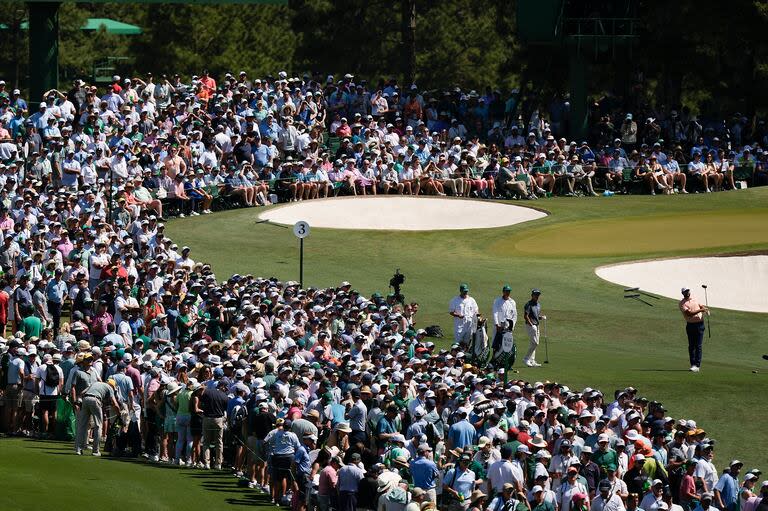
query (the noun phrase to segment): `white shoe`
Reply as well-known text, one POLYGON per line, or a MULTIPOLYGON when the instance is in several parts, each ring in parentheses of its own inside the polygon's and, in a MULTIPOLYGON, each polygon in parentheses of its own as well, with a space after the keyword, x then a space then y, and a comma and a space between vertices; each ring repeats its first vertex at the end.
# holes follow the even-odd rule
POLYGON ((689 370, 691 372, 696 372, 697 368, 696 366, 691 366, 689 370))
POLYGON ((533 367, 534 365, 534 363, 532 361, 528 360, 524 360, 524 364, 528 367, 533 367))
POLYGON ((531 361, 530 364, 531 367, 541 367, 541 364, 534 361, 531 361))
POLYGON ((211 468, 213 468, 213 470, 221 470, 221 465, 215 465, 211 468))
POLYGON ((79 456, 82 455, 82 450, 80 449, 76 449, 75 452, 75 454, 79 456))
POLYGON ((202 469, 207 470, 211 469, 210 468, 209 464, 203 464, 202 469))
POLYGON ((98 451, 96 451, 91 454, 95 457, 101 457, 101 453, 98 451))
POLYGON ((178 216, 178 218, 185 218, 186 215, 182 213, 179 213, 178 216))
POLYGON ((153 462, 159 462, 159 455, 154 455, 150 457, 150 461, 153 462))
POLYGON ((193 210, 190 214, 190 216, 199 216, 200 214, 194 211, 193 210))
POLYGON ((701 369, 697 366, 693 366, 691 369, 693 372, 698 373, 700 370, 701 369))
POLYGON ((212 212, 211 210, 207 209, 203 211, 203 214, 211 214, 212 212))

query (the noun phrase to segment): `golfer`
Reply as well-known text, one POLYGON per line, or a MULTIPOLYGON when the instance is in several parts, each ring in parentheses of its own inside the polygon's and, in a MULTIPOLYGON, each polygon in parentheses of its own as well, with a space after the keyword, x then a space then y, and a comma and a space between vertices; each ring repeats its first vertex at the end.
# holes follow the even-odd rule
POLYGON ((469 295, 469 288, 468 284, 462 283, 459 288, 459 295, 453 298, 450 303, 449 310, 450 315, 454 317, 454 341, 464 346, 468 345, 476 326, 478 306, 474 298, 469 295))
POLYGON ((524 305, 524 318, 529 339, 529 349, 523 360, 526 366, 531 367, 541 367, 541 365, 535 361, 535 353, 538 346, 540 333, 539 328, 539 323, 541 319, 547 319, 541 313, 541 306, 539 302, 541 291, 535 288, 531 293, 531 299, 524 305))
POLYGON ((707 307, 699 303, 691 293, 689 288, 683 287, 681 291, 683 298, 679 303, 679 307, 686 322, 686 332, 688 339, 688 345, 690 364, 691 364, 690 371, 695 372, 699 372, 701 365, 703 341, 705 329, 704 320, 704 314, 709 312, 707 307))

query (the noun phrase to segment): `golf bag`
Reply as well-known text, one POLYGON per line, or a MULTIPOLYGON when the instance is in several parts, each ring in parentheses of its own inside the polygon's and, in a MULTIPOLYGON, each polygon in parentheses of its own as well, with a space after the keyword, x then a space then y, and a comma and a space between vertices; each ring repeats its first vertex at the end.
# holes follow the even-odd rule
POLYGON ((516 346, 513 335, 511 320, 510 323, 506 329, 501 334, 501 341, 498 345, 494 345, 493 363, 496 368, 510 369, 514 364, 516 359, 516 346))
POLYGON ((432 326, 428 326, 425 328, 428 337, 439 338, 443 338, 444 336, 443 332, 440 326, 438 325, 430 325, 432 326))
POLYGON ((477 327, 472 337, 471 345, 469 350, 471 359, 474 364, 482 368, 486 366, 490 353, 489 338, 487 332, 487 320, 478 315, 477 323, 477 327))

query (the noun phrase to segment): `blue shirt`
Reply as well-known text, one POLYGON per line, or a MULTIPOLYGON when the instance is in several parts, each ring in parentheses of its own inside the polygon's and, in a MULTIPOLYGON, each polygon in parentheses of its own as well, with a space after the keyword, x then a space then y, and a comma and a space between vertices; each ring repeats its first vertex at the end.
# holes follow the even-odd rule
POLYGON ((46 286, 46 297, 48 301, 54 302, 60 304, 63 302, 64 297, 67 293, 67 283, 53 279, 48 282, 46 286))
POLYGON ((338 423, 346 422, 345 415, 346 411, 345 406, 338 403, 331 404, 332 422, 334 425, 338 423))
POLYGON ((226 414, 228 418, 231 418, 234 408, 239 405, 244 405, 245 403, 244 399, 239 396, 235 396, 228 401, 227 407, 226 414))
POLYGON ((714 489, 719 491, 724 505, 725 505, 727 511, 738 511, 739 505, 739 491, 738 480, 726 473, 721 476, 714 489))
POLYGON ((449 428, 448 437, 452 442, 452 447, 455 449, 463 449, 466 445, 471 445, 474 439, 476 432, 474 426, 465 419, 454 424, 449 428))
POLYGON ((296 451, 294 458, 295 464, 296 462, 297 471, 305 475, 309 475, 311 468, 310 458, 305 446, 301 445, 296 451))
POLYGON ((438 471, 435 463, 427 458, 422 456, 412 461, 410 465, 411 474, 414 486, 427 490, 432 489, 436 487, 436 479, 438 475, 438 471))
POLYGON ((339 492, 357 492, 359 481, 364 478, 364 472, 356 465, 351 464, 343 466, 338 472, 338 479, 337 484, 339 492))
POLYGON ((447 472, 443 479, 443 485, 452 488, 465 498, 465 500, 470 497, 475 485, 476 476, 475 476, 474 472, 468 469, 462 472, 459 467, 459 472, 456 474, 457 468, 454 467, 447 472))
POLYGON ((294 455, 297 449, 301 447, 298 437, 293 433, 289 431, 285 431, 281 429, 277 429, 270 432, 265 439, 265 443, 270 446, 272 455, 294 455))
POLYGON ((347 414, 350 426, 353 431, 365 431, 365 426, 367 414, 367 409, 361 399, 356 402, 354 403, 347 414))

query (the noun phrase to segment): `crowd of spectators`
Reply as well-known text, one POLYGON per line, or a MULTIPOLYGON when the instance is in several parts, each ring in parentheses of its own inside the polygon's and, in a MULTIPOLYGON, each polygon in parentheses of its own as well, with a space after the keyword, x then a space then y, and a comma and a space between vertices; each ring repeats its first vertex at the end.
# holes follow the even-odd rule
MULTIPOLYGON (((758 469, 744 474, 735 459, 721 475, 712 462, 715 443, 694 421, 670 418, 662 405, 639 396, 634 388, 617 390, 609 400, 598 389, 573 390, 559 383, 518 380, 511 371, 491 372, 465 355, 466 343, 440 351, 417 324, 418 303, 399 303, 394 295, 361 296, 347 281, 328 289, 300 289, 297 283, 237 275, 222 279, 165 235, 164 215, 209 213, 218 194, 252 205, 344 193, 421 193, 496 196, 509 192, 525 197, 555 191, 593 193, 604 157, 632 162, 635 148, 660 164, 660 151, 620 137, 607 151, 554 139, 544 117, 522 130, 514 116, 514 96, 506 102, 492 90, 483 96, 459 90, 428 94, 413 86, 402 92, 392 81, 373 88, 349 75, 320 81, 286 77, 262 80, 226 75, 221 86, 205 72, 187 85, 176 77, 116 80, 104 92, 78 81, 69 92, 49 91, 32 114, 17 90, 8 95, 0 81, 2 106, 0 198, 1 262, 0 327, 9 337, 0 341, 3 430, 14 435, 73 438, 77 455, 109 449, 112 456, 144 456, 154 462, 206 469, 233 468, 245 484, 297 509, 471 509, 551 511, 603 509, 764 511, 768 506, 768 481, 757 487, 758 469), (527 164, 531 169, 528 181, 515 178, 527 164)), ((722 146, 694 138, 695 146, 663 161, 685 163, 722 146)), ((765 156, 742 146, 736 156, 761 170, 765 156)), ((686 186, 665 170, 651 182, 658 189, 686 186)), ((733 187, 727 178, 703 180, 706 188, 733 187)))
MULTIPOLYGON (((547 107, 521 104, 517 90, 505 95, 488 88, 482 95, 472 90, 423 91, 415 85, 400 88, 394 79, 373 85, 348 74, 343 77, 290 77, 284 72, 262 80, 228 74, 219 83, 206 72, 186 83, 178 76, 119 78, 103 89, 77 80, 69 91, 48 90, 37 107, 30 108, 17 89, 8 93, 0 80, 0 158, 4 166, 2 180, 10 194, 18 187, 91 191, 119 201, 134 215, 140 207, 149 207, 160 217, 165 206, 180 216, 209 213, 217 197, 226 197, 222 204, 249 206, 346 194, 409 194, 531 198, 547 195, 594 195, 596 188, 615 192, 680 193, 734 190, 740 180, 756 186, 768 180, 766 143, 768 134, 763 120, 750 123, 738 113, 731 121, 701 121, 688 111, 625 113, 608 98, 594 104, 588 136, 582 140, 566 140, 568 102, 559 98, 547 107)), ((108 199, 99 214, 113 214, 117 207, 108 199)))

